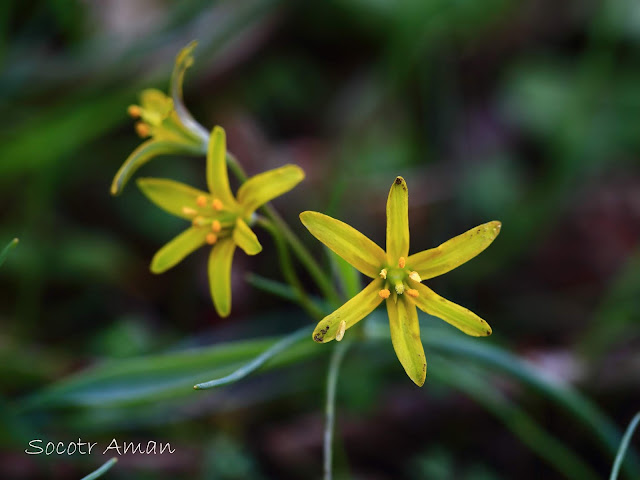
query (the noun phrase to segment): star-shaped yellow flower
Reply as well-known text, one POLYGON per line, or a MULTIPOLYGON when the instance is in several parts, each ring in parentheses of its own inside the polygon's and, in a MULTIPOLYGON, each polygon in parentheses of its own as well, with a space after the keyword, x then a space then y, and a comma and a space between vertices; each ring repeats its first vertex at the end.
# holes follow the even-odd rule
POLYGON ((215 127, 210 137, 207 154, 206 178, 209 192, 205 192, 175 181, 165 179, 143 178, 138 180, 138 186, 149 199, 167 212, 190 221, 192 226, 176 237, 159 250, 152 260, 151 269, 152 273, 161 273, 174 266, 196 249, 206 244, 213 245, 208 264, 208 270, 212 299, 219 316, 228 316, 231 308, 231 264, 236 245, 249 255, 255 255, 263 249, 256 236, 249 226, 254 219, 255 209, 294 188, 304 177, 304 172, 298 166, 288 165, 256 175, 242 184, 235 198, 230 189, 226 161, 226 136, 222 127, 215 127))
POLYGON ((313 340, 319 343, 325 343, 334 339, 340 341, 346 331, 374 310, 385 299, 390 324, 391 338, 396 353, 408 376, 419 386, 423 386, 426 376, 426 361, 421 341, 416 307, 431 315, 437 316, 471 336, 488 336, 492 332, 490 326, 482 319, 470 311, 441 297, 420 282, 445 273, 472 259, 490 245, 500 231, 501 223, 497 221, 488 222, 449 240, 438 247, 409 255, 408 192, 405 180, 401 177, 397 177, 390 190, 387 203, 387 248, 386 252, 364 235, 345 223, 317 212, 306 211, 300 214, 301 221, 313 235, 363 274, 373 279, 362 291, 339 308, 319 322, 313 333, 313 340))
POLYGON ((192 42, 178 54, 172 75, 169 96, 156 89, 147 89, 142 91, 140 95, 140 105, 130 105, 127 110, 131 117, 138 119, 135 128, 140 137, 148 139, 133 151, 125 161, 116 174, 111 185, 111 193, 115 195, 119 194, 135 171, 154 157, 160 155, 200 155, 205 153, 207 142, 207 133, 193 118, 183 104, 182 86, 185 72, 193 63, 193 51, 196 46, 196 42, 192 42))

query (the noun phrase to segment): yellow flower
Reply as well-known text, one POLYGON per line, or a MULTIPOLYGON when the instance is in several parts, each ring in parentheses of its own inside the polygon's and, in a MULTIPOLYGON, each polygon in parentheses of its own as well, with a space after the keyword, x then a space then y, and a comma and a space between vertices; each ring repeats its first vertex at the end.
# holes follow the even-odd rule
POLYGON ((363 274, 373 279, 363 290, 338 309, 319 322, 313 333, 313 340, 319 343, 325 343, 334 339, 341 340, 344 332, 372 312, 385 299, 389 318, 392 343, 396 353, 408 376, 419 386, 423 386, 426 376, 426 362, 420 335, 416 307, 431 315, 437 316, 471 336, 488 336, 492 332, 490 326, 482 319, 470 311, 439 296, 420 282, 445 273, 470 260, 490 245, 500 231, 501 223, 497 221, 488 222, 449 240, 438 247, 409 255, 408 192, 405 180, 401 177, 397 177, 390 190, 387 203, 387 248, 386 252, 364 235, 345 223, 320 213, 307 211, 300 214, 301 221, 313 235, 363 274))
POLYGON ((138 180, 138 186, 149 199, 167 212, 190 221, 191 226, 160 249, 152 260, 151 271, 158 274, 170 269, 195 250, 206 244, 213 245, 208 264, 208 272, 212 299, 218 314, 223 317, 229 315, 231 307, 231 264, 236 245, 249 255, 255 255, 263 249, 249 225, 253 222, 255 209, 294 188, 304 177, 304 172, 298 166, 288 165, 256 175, 242 184, 235 198, 230 189, 226 161, 226 136, 222 127, 215 127, 210 136, 207 154, 206 178, 209 192, 205 192, 175 181, 165 179, 143 178, 138 180))
POLYGON ((195 121, 183 104, 182 86, 185 72, 193 63, 193 51, 196 46, 196 42, 192 42, 178 54, 172 75, 169 96, 156 89, 147 89, 142 91, 140 95, 140 105, 129 105, 128 110, 129 115, 138 120, 134 127, 141 138, 149 138, 131 153, 117 172, 112 182, 111 191, 113 195, 119 194, 135 171, 154 157, 160 155, 201 155, 206 152, 207 140, 207 132, 195 121))

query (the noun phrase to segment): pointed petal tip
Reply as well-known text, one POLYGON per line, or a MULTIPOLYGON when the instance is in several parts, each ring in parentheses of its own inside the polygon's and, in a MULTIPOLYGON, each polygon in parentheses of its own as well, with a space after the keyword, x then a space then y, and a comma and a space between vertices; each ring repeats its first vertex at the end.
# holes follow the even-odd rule
POLYGON ((419 387, 423 387, 424 384, 426 380, 427 368, 427 364, 425 363, 427 362, 423 363, 423 367, 421 372, 415 372, 415 375, 410 376, 410 379, 419 387))
POLYGON ((405 180, 402 176, 397 176, 392 186, 392 188, 394 187, 398 187, 404 189, 402 190, 407 190, 407 184, 405 180))
POLYGON ((149 268, 151 273, 155 274, 156 275, 163 273, 164 271, 163 269, 159 268, 154 260, 152 260, 152 262, 149 268))
POLYGON ((318 213, 319 212, 308 211, 304 211, 299 214, 300 221, 304 224, 303 225, 308 228, 307 223, 314 215, 318 213))
POLYGON ((300 166, 292 164, 287 165, 287 167, 288 167, 295 171, 299 180, 300 181, 304 180, 306 176, 304 171, 300 166))
POLYGON ((312 337, 313 341, 320 344, 326 343, 332 340, 334 339, 332 338, 326 338, 326 334, 329 328, 328 326, 323 329, 319 328, 319 324, 314 331, 313 330, 312 337))
POLYGON ((116 196, 120 195, 121 191, 120 185, 120 182, 116 179, 115 178, 110 188, 110 193, 112 196, 116 196))
POLYGON ((394 182, 393 186, 397 186, 402 188, 406 190, 407 186, 407 184, 405 180, 402 176, 397 176, 394 182))
POLYGON ((225 137, 226 135, 226 133, 223 127, 217 125, 213 128, 212 132, 212 136, 215 135, 225 137))
POLYGON ((186 68, 191 67, 193 60, 191 57, 194 51, 198 44, 198 40, 193 40, 186 45, 186 46, 182 48, 176 56, 176 64, 180 65, 184 63, 186 68))

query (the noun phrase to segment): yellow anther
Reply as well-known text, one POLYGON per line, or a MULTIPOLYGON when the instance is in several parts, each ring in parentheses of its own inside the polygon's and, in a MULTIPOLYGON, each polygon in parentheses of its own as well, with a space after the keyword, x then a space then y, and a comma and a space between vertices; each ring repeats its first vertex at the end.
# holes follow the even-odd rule
POLYGON ((192 216, 197 214, 197 211, 194 209, 186 206, 182 208, 182 212, 186 215, 192 216))
POLYGON ((196 200, 196 204, 201 207, 205 207, 207 203, 207 198, 203 195, 199 195, 196 200))
POLYGON ((201 216, 198 216, 194 218, 192 222, 193 226, 202 226, 203 224, 206 220, 201 216))
POLYGON ((340 342, 343 338, 345 333, 346 327, 346 321, 342 320, 339 325, 337 333, 335 339, 340 342))
POLYGON ((390 291, 386 288, 379 291, 379 296, 384 299, 390 298, 389 297, 390 295, 390 291))
POLYGON ((207 243, 207 244, 212 245, 216 243, 218 239, 217 235, 216 235, 213 233, 208 233, 205 238, 207 243))
POLYGON ((406 262, 404 257, 400 257, 398 263, 398 267, 402 269, 403 268, 405 268, 406 262))
POLYGON ((224 207, 222 201, 216 198, 212 200, 212 206, 215 210, 219 211, 223 209, 224 207))
POLYGON ((419 296, 419 292, 415 289, 407 289, 406 292, 409 296, 414 297, 414 298, 419 296))
POLYGON ((216 220, 213 220, 211 227, 211 229, 215 232, 220 232, 222 228, 220 221, 216 220))
POLYGON ((401 283, 399 283, 395 285, 395 289, 397 294, 399 294, 399 295, 404 293, 404 285, 401 283))
POLYGON ((379 275, 381 278, 386 279, 387 277, 387 270, 383 268, 380 272, 379 275))
POLYGON ((143 138, 148 137, 150 134, 150 126, 143 122, 137 122, 135 125, 135 129, 139 136, 143 138))
POLYGON ((421 283, 421 278, 417 271, 412 271, 411 273, 410 271, 409 278, 412 280, 416 282, 421 283))
POLYGON ((127 110, 128 114, 133 118, 138 118, 140 117, 142 112, 141 108, 137 105, 130 105, 127 110))

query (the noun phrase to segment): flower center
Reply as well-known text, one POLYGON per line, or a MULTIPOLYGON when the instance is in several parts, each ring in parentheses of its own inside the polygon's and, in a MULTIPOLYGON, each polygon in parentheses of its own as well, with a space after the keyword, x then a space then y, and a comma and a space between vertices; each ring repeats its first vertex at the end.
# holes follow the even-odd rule
POLYGON ((191 219, 193 227, 202 229, 206 232, 205 241, 211 245, 215 244, 219 239, 230 235, 236 220, 237 215, 225 209, 224 205, 220 199, 201 195, 196 198, 194 205, 183 205, 182 212, 191 219))
POLYGON ((415 297, 419 295, 418 291, 409 287, 408 282, 408 278, 421 283, 421 279, 418 273, 409 269, 406 265, 406 261, 404 257, 400 257, 397 267, 388 266, 383 268, 380 273, 381 278, 385 279, 385 288, 380 291, 379 294, 382 298, 389 298, 392 290, 398 295, 406 293, 410 296, 415 297))

